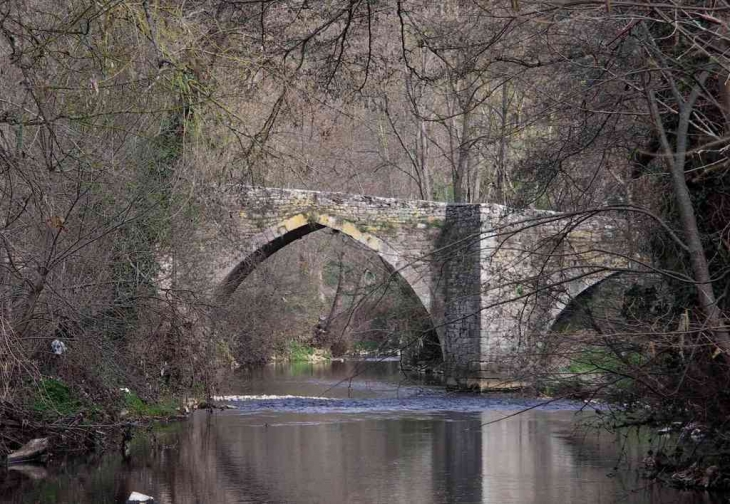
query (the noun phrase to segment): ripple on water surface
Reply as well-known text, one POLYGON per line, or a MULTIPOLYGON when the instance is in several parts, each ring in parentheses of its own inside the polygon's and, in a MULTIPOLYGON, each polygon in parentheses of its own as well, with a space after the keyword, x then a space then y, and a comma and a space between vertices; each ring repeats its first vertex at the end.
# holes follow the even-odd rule
POLYGON ((335 399, 332 398, 317 397, 262 395, 241 395, 219 396, 213 399, 230 403, 241 413, 257 413, 265 410, 295 413, 336 413, 401 412, 437 412, 441 411, 458 412, 505 411, 516 411, 530 409, 553 411, 564 410, 578 410, 585 407, 584 403, 576 401, 548 399, 530 399, 482 396, 458 394, 435 394, 397 398, 335 399))

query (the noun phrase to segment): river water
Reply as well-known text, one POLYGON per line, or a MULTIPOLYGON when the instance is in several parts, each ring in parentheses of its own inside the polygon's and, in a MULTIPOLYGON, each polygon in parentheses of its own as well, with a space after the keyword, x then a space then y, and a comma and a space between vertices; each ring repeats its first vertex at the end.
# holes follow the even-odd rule
POLYGON ((213 503, 539 503, 543 504, 664 503, 692 504, 722 502, 701 492, 682 492, 660 487, 638 477, 637 464, 643 450, 636 440, 576 428, 576 422, 590 422, 595 412, 578 411, 579 403, 558 401, 515 415, 519 411, 539 404, 535 401, 448 393, 439 386, 407 379, 398 371, 398 362, 344 362, 277 364, 234 376, 224 392, 233 409, 213 414, 198 412, 188 420, 159 427, 153 436, 137 437, 130 462, 113 453, 44 468, 30 468, 0 473, 0 502, 25 503, 122 503, 132 490, 154 496, 156 503, 202 504, 213 503))

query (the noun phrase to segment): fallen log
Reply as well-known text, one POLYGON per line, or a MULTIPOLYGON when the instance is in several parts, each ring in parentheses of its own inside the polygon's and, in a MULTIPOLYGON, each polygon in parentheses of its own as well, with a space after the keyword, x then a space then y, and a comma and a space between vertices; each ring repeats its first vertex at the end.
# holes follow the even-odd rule
POLYGON ((39 459, 47 452, 49 445, 48 438, 37 438, 30 441, 17 450, 8 454, 7 460, 8 465, 18 463, 39 459))

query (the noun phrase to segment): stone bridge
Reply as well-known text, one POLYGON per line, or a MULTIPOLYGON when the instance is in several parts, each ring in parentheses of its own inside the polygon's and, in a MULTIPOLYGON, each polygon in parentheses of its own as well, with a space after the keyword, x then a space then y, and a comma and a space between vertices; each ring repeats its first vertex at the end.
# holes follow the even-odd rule
POLYGON ((601 213, 563 214, 527 209, 514 210, 497 204, 456 204, 426 201, 410 201, 350 194, 240 186, 230 186, 211 193, 211 202, 220 205, 219 226, 205 241, 218 281, 216 300, 223 303, 258 264, 285 246, 310 233, 323 228, 336 230, 378 254, 410 287, 430 315, 443 351, 445 373, 451 383, 469 387, 489 379, 502 379, 521 365, 520 351, 530 347, 531 336, 547 331, 568 303, 584 291, 617 271, 626 270, 629 262, 621 252, 625 237, 625 225, 619 217, 601 213))

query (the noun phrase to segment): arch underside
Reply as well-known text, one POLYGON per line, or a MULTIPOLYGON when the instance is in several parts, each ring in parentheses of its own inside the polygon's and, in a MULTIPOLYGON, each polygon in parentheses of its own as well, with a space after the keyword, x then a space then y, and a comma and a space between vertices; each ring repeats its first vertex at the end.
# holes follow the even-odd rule
POLYGON ((609 271, 601 274, 583 279, 568 288, 568 292, 563 295, 553 313, 547 328, 547 332, 551 332, 573 316, 579 314, 585 310, 584 305, 587 301, 593 297, 601 287, 609 281, 630 274, 630 273, 619 271, 609 271))
MULTIPOLYGON (((401 254, 386 242, 373 234, 359 229, 350 222, 325 215, 298 214, 272 227, 262 231, 251 239, 250 252, 227 274, 216 290, 216 299, 220 302, 225 302, 236 290, 246 277, 252 273, 263 261, 288 245, 316 231, 326 228, 342 233, 378 254, 392 275, 398 275, 404 280, 403 284, 412 296, 416 297, 425 311, 430 316, 433 327, 438 327, 431 310, 432 296, 430 288, 418 272, 402 258, 401 254)), ((437 331, 440 340, 442 340, 441 334, 437 331)))
POLYGON ((245 278, 249 275, 266 259, 294 241, 298 240, 311 233, 327 227, 316 223, 312 223, 292 230, 278 236, 270 241, 266 241, 258 248, 237 264, 234 268, 224 279, 217 291, 217 298, 225 300, 233 294, 245 278))

